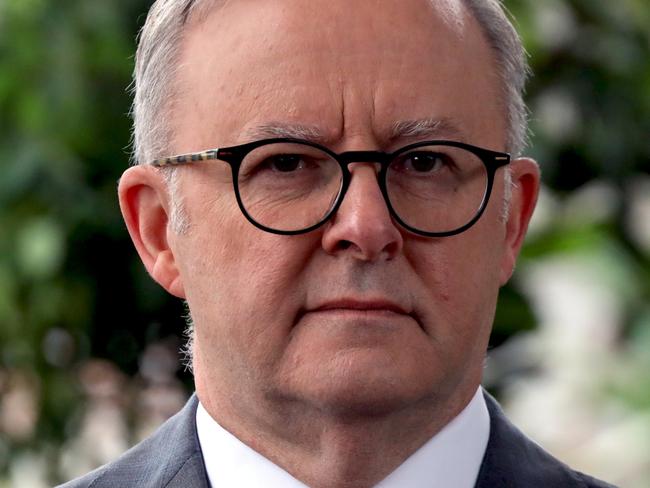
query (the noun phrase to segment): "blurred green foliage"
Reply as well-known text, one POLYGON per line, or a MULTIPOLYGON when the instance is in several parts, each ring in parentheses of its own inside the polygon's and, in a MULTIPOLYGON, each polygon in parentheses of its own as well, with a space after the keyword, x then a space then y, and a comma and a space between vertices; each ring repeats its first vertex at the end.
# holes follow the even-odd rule
MULTIPOLYGON (((128 375, 137 374, 139 357, 146 345, 169 336, 181 337, 183 306, 166 295, 148 278, 132 247, 117 206, 116 182, 128 163, 130 83, 136 34, 152 1, 122 0, 91 2, 80 0, 0 0, 0 394, 7 391, 17 371, 34 383, 38 401, 36 429, 20 438, 0 434, 0 479, 17 453, 41 449, 50 453, 53 463, 51 478, 57 481, 56 448, 73 434, 75 416, 82 402, 77 368, 89 358, 107 358, 128 375)), ((628 380, 611 383, 611 392, 638 409, 650 409, 650 244, 642 238, 650 223, 634 221, 633 186, 650 174, 650 4, 645 0, 544 0, 507 0, 523 38, 534 70, 527 97, 532 115, 532 155, 542 163, 544 180, 556 203, 532 232, 522 257, 522 266, 555 254, 592 254, 606 268, 627 307, 619 347, 629 349, 628 380), (569 211, 579 199, 585 200, 587 210, 569 211)), ((521 330, 535 328, 536 320, 523 290, 514 283, 504 289, 492 341, 496 347, 521 330)), ((179 373, 188 384, 189 375, 179 373)))

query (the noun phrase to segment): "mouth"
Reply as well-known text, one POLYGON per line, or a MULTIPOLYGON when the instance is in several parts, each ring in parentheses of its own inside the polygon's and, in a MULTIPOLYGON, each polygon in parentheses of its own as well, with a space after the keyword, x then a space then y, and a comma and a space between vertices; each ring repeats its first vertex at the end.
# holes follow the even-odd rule
POLYGON ((345 299, 324 303, 311 311, 329 311, 344 310, 376 312, 390 312, 405 315, 409 315, 405 308, 393 302, 385 300, 369 300, 371 301, 345 299))
POLYGON ((390 300, 382 299, 371 299, 367 300, 359 299, 339 299, 321 303, 314 307, 306 308, 300 311, 298 318, 299 319, 308 314, 331 314, 368 317, 377 316, 387 316, 398 315, 411 317, 417 320, 413 312, 405 306, 390 300))

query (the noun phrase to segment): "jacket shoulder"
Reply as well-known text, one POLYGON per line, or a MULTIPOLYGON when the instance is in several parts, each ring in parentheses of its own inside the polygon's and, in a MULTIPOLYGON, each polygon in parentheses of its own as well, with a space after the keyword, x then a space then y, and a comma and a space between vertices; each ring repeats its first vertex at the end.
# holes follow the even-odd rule
POLYGON ((527 437, 508 420, 496 401, 489 394, 485 393, 485 398, 490 415, 490 435, 485 455, 477 479, 476 488, 545 488, 550 486, 568 488, 615 488, 614 486, 574 470, 559 460, 555 458, 536 443, 527 437))
POLYGON ((616 488, 615 486, 606 482, 602 481, 580 472, 574 472, 582 481, 586 487, 591 488, 616 488))

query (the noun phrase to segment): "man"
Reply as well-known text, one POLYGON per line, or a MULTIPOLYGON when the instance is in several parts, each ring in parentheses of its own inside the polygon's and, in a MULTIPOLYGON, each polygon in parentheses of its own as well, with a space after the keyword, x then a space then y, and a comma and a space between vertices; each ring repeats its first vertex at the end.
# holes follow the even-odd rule
POLYGON ((141 35, 137 59, 134 113, 137 166, 126 171, 119 185, 120 204, 131 236, 148 272, 164 289, 188 302, 193 324, 192 354, 197 395, 155 434, 116 461, 67 486, 106 487, 309 486, 318 487, 569 487, 606 486, 554 460, 510 425, 493 399, 481 392, 480 381, 499 288, 510 278, 536 201, 540 175, 535 161, 519 156, 525 133, 525 110, 521 98, 526 70, 518 37, 495 0, 230 0, 157 0, 141 35))

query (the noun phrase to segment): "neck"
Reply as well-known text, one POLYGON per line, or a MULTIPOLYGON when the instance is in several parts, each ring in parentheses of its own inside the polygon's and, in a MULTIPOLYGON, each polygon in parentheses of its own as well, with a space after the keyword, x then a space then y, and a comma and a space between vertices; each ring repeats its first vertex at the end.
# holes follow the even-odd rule
POLYGON ((214 419, 243 442, 310 487, 321 488, 362 488, 374 486, 388 475, 461 412, 470 401, 478 385, 474 384, 446 400, 427 398, 417 403, 389 411, 351 410, 332 410, 311 407, 297 401, 270 399, 252 406, 219 401, 223 396, 199 394, 202 404, 214 419))

